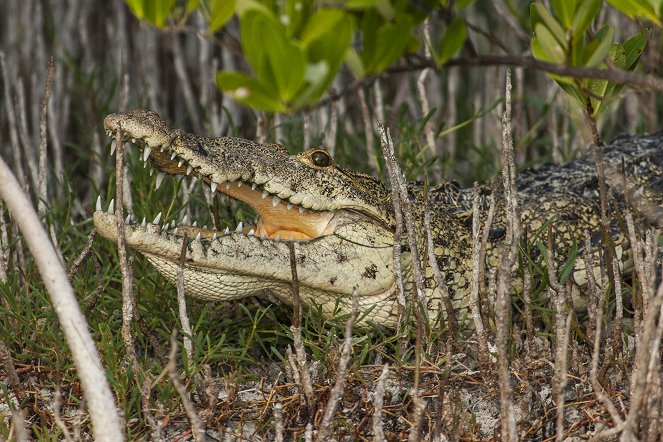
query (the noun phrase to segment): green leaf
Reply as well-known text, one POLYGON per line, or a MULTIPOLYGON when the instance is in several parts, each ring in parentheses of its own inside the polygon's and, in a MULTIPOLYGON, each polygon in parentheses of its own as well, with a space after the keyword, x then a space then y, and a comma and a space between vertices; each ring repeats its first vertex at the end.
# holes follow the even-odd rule
POLYGON ((560 20, 562 24, 565 29, 570 29, 575 9, 577 5, 577 0, 550 0, 551 7, 556 15, 560 20))
POLYGON ((347 66, 350 70, 356 79, 362 79, 365 75, 365 71, 362 60, 359 54, 350 46, 344 54, 344 61, 347 66))
POLYGON ((236 0, 209 0, 209 5, 208 5, 210 13, 208 32, 212 33, 220 29, 228 22, 235 12, 236 6, 236 0))
POLYGON ((261 84, 275 89, 283 101, 290 101, 304 81, 306 65, 303 49, 287 39, 285 28, 271 13, 267 14, 261 9, 249 9, 240 16, 240 33, 244 53, 256 74, 261 84))
POLYGON ((440 42, 437 57, 437 62, 438 66, 442 66, 452 58, 462 47, 467 37, 467 28, 464 19, 458 15, 448 26, 440 42))
POLYGON ((256 79, 240 72, 226 71, 222 71, 217 74, 216 79, 217 87, 222 91, 229 94, 234 100, 253 108, 274 112, 286 112, 287 108, 280 102, 278 95, 275 91, 264 86, 256 79))
POLYGON ((571 29, 574 41, 577 41, 583 38, 585 33, 597 15, 601 8, 603 0, 583 0, 580 4, 580 6, 575 13, 572 24, 571 29))
POLYGON ((662 24, 660 20, 661 8, 661 0, 607 0, 608 3, 633 20, 639 17, 651 21, 661 28, 662 24))
POLYGON ((560 64, 565 62, 566 56, 564 49, 548 29, 543 23, 538 23, 535 28, 535 37, 532 41, 532 50, 535 57, 547 62, 560 64))
POLYGON ((624 51, 626 59, 623 68, 630 71, 634 70, 635 66, 636 66, 643 51, 647 44, 647 39, 645 35, 641 32, 636 34, 627 40, 622 44, 624 51))
POLYGON ((604 61, 612 45, 614 37, 614 27, 605 24, 597 34, 596 41, 600 42, 598 46, 588 58, 584 65, 588 67, 595 67, 600 65, 604 61))
POLYGON ((394 23, 386 23, 380 26, 375 33, 370 39, 366 39, 365 43, 371 42, 370 46, 365 44, 362 57, 366 73, 371 74, 379 73, 385 70, 401 57, 404 51, 408 46, 411 40, 410 38, 413 25, 412 20, 410 16, 400 16, 398 22, 394 23))
POLYGON ((175 0, 125 0, 125 2, 136 17, 153 25, 160 28, 165 28, 166 20, 174 8, 175 6, 175 0))
POLYGON ((301 36, 301 42, 306 52, 307 62, 305 77, 308 84, 305 91, 301 91, 301 95, 295 101, 304 103, 313 101, 320 97, 329 86, 338 72, 340 68, 346 53, 352 42, 354 27, 352 19, 350 15, 340 10, 322 9, 316 12, 309 20, 301 36))
MULTIPOLYGON (((560 23, 553 17, 543 4, 539 3, 534 3, 533 7, 536 11, 537 16, 541 19, 542 24, 544 24, 549 33, 557 42, 559 46, 564 47, 566 46, 566 34, 560 23)), ((536 30, 537 26, 535 24, 534 29, 536 30)))
POLYGON ((188 13, 192 12, 194 10, 200 6, 201 0, 187 0, 186 11, 188 13))

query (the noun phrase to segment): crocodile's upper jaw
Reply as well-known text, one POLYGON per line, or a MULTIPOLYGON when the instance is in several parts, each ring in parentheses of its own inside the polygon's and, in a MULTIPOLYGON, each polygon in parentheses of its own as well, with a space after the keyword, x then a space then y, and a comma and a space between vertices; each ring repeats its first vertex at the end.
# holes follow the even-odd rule
MULTIPOLYGON (((260 218, 255 226, 244 226, 245 233, 253 231, 254 235, 283 239, 311 239, 331 234, 338 225, 362 219, 372 218, 374 222, 386 226, 392 222, 390 208, 382 211, 379 204, 367 204, 354 188, 370 187, 372 178, 359 174, 350 177, 353 185, 349 186, 343 181, 348 179, 349 174, 332 163, 328 171, 311 164, 307 153, 298 156, 296 161, 280 146, 265 146, 239 139, 195 137, 178 130, 171 130, 157 114, 151 111, 139 109, 125 113, 108 115, 103 124, 109 135, 120 129, 123 141, 131 141, 142 148, 144 161, 148 159, 160 174, 179 175, 194 175, 208 184, 213 192, 221 192, 235 199, 245 202, 255 209, 260 218), (313 183, 320 183, 320 192, 315 197, 311 197, 313 183), (286 172, 281 175, 275 173, 280 167, 286 172), (289 162, 291 169, 284 167, 284 162, 289 162)), ((201 231, 202 236, 212 236, 214 231, 201 231)), ((159 182, 164 178, 158 175, 159 182)))

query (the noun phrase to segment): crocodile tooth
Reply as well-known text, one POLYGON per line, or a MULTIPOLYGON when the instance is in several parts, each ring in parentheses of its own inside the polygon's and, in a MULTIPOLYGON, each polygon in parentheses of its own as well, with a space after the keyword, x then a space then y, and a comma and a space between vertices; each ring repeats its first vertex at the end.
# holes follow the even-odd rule
POLYGON ((131 141, 134 145, 136 142, 136 138, 131 138, 131 141))
POLYGON ((147 161, 152 150, 152 148, 148 146, 146 146, 144 150, 143 159, 144 162, 148 162, 147 161))
POLYGON ((160 152, 163 153, 165 150, 165 146, 162 145, 160 148, 160 152))
POLYGON ((213 235, 212 240, 213 241, 217 239, 217 235, 216 231, 213 235))
MULTIPOLYGON (((149 172, 149 176, 152 176, 154 171, 155 170, 151 167, 150 166, 149 172)), ((144 164, 147 165, 147 163, 144 164)))
POLYGON ((225 188, 228 189, 230 188, 231 184, 231 182, 227 181, 225 183, 225 188))
POLYGON ((273 208, 274 207, 276 207, 280 202, 280 198, 277 196, 273 196, 272 201, 273 208))
POLYGON ((211 182, 210 187, 210 188, 212 192, 212 193, 216 192, 218 184, 215 182, 211 182))
POLYGON ((191 227, 197 227, 197 221, 194 221, 191 225, 191 227))
POLYGON ((260 237, 261 240, 263 240, 267 238, 267 235, 266 234, 262 234, 260 237))
POLYGON ((276 241, 280 241, 281 239, 280 235, 278 235, 274 237, 273 240, 276 241))
POLYGON ((256 183, 252 183, 251 188, 253 190, 255 190, 257 186, 257 185, 256 183))
POLYGON ((267 191, 263 191, 262 193, 262 197, 263 199, 267 197, 268 196, 268 192, 267 191))
POLYGON ((115 153, 116 147, 116 141, 114 138, 111 142, 111 150, 110 154, 111 156, 115 153))
POLYGON ((192 171, 193 167, 190 165, 187 166, 186 174, 189 175, 190 175, 190 174, 192 171))
POLYGON ((165 174, 160 172, 157 174, 155 185, 155 188, 158 190, 165 176, 165 174))
POLYGON ((304 213, 306 209, 300 206, 299 209, 298 208, 300 214, 303 214, 304 213))
POLYGON ((247 236, 254 236, 254 229, 252 229, 248 232, 247 236))
POLYGON ((237 182, 237 186, 238 188, 242 186, 242 181, 238 180, 237 182))
POLYGON ((206 223, 203 227, 203 229, 208 230, 208 226, 206 223))
POLYGON ((182 220, 181 224, 184 225, 188 225, 189 219, 188 220, 188 215, 185 214, 185 215, 182 220))
POLYGON ((223 232, 224 235, 226 235, 230 233, 229 230, 229 229, 227 226, 223 232))
POLYGON ((288 202, 287 205, 287 210, 291 210, 293 206, 292 203, 288 202))
POLYGON ((170 159, 173 160, 174 160, 176 156, 176 152, 172 152, 170 159))
POLYGON ((196 241, 200 241, 201 239, 201 234, 199 231, 198 233, 194 239, 196 241))
POLYGON ((173 235, 176 235, 178 230, 178 228, 175 228, 173 231, 173 235))
POLYGON ((111 136, 112 132, 109 130, 105 131, 105 132, 107 136, 111 136))
POLYGON ((111 199, 108 209, 108 213, 114 213, 115 209, 115 203, 114 199, 111 199))
POLYGON ((184 159, 180 159, 178 163, 178 167, 181 167, 183 165, 184 161, 184 159))
POLYGON ((142 228, 143 227, 146 227, 146 218, 144 217, 141 223, 142 228))
POLYGON ((240 222, 237 226, 235 230, 235 232, 240 233, 242 232, 243 226, 242 222, 240 222))
POLYGON ((99 195, 96 201, 96 211, 100 211, 102 210, 101 201, 101 196, 99 195))
POLYGON ((125 220, 125 224, 129 224, 131 221, 131 216, 132 215, 128 214, 125 220))
POLYGON ((159 224, 160 221, 162 216, 162 212, 159 212, 157 216, 156 216, 152 222, 152 224, 159 224))

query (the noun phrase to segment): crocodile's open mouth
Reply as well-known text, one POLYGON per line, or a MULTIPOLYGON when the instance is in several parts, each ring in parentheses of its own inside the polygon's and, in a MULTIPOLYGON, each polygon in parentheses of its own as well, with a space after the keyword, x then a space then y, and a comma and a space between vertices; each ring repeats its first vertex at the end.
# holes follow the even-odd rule
MULTIPOLYGON (((235 231, 264 238, 288 240, 308 240, 328 235, 334 232, 335 227, 343 216, 340 211, 326 211, 314 210, 267 192, 261 185, 240 180, 217 182, 213 181, 211 177, 201 174, 199 170, 166 146, 158 148, 148 146, 146 142, 139 139, 129 138, 123 133, 123 141, 129 141, 141 148, 143 161, 150 161, 152 166, 157 170, 156 185, 158 189, 166 175, 194 176, 208 185, 213 194, 220 192, 234 199, 247 203, 256 211, 259 217, 255 224, 245 225, 240 222, 235 231)), ((185 219, 183 225, 177 226, 176 234, 189 237, 199 236, 203 238, 229 233, 230 229, 226 228, 224 232, 198 227, 195 223, 188 227, 185 219)), ((107 131, 108 136, 113 136, 112 131, 107 131)))

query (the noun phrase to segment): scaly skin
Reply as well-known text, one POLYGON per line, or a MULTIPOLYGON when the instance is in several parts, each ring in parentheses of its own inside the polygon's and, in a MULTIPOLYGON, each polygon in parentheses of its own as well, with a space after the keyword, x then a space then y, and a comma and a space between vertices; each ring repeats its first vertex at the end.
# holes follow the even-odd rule
MULTIPOLYGON (((184 235, 190 240, 184 267, 185 286, 191 295, 219 301, 270 294, 290 304, 291 273, 287 240, 294 240, 301 300, 306 307, 320 306, 325 317, 350 312, 353 288, 357 287, 360 298, 360 311, 373 309, 366 319, 393 328, 399 319, 395 277, 392 268, 394 217, 389 189, 377 179, 339 166, 323 151, 315 148, 294 156, 281 146, 260 144, 237 138, 208 138, 170 129, 156 113, 146 110, 136 110, 107 116, 103 125, 110 134, 120 130, 124 141, 131 141, 141 147, 154 168, 165 174, 194 174, 217 191, 248 203, 261 215, 257 225, 224 232, 186 226, 170 229, 151 224, 126 226, 126 244, 144 255, 171 283, 175 281, 184 235)), ((561 258, 572 244, 582 242, 582 232, 589 231, 595 241, 599 240, 596 175, 591 157, 558 167, 545 166, 537 171, 526 171, 518 177, 518 195, 524 229, 532 233, 550 226, 561 258)), ((421 249, 426 241, 422 222, 425 200, 431 205, 431 223, 437 261, 456 310, 461 315, 467 311, 471 276, 471 211, 472 191, 447 182, 431 189, 425 199, 422 186, 416 183, 408 186, 421 249)), ((663 163, 663 135, 620 139, 604 150, 612 209, 621 208, 623 191, 621 163, 623 157, 630 190, 636 208, 657 225, 661 218, 663 163)), ((421 253, 425 270, 429 318, 437 317, 442 294, 425 259, 428 253, 421 253)), ((489 236, 487 264, 496 265, 496 246, 504 237, 504 209, 500 203, 489 236)), ((100 234, 114 242, 117 238, 117 222, 113 215, 97 209, 93 221, 100 234)), ((413 288, 410 253, 404 243, 401 255, 406 299, 413 288)), ((624 237, 616 224, 612 231, 619 259, 625 249, 624 237)), ((574 275, 581 286, 586 278, 583 262, 578 260, 574 275)), ((487 189, 482 187, 482 206, 485 216, 487 189)))

